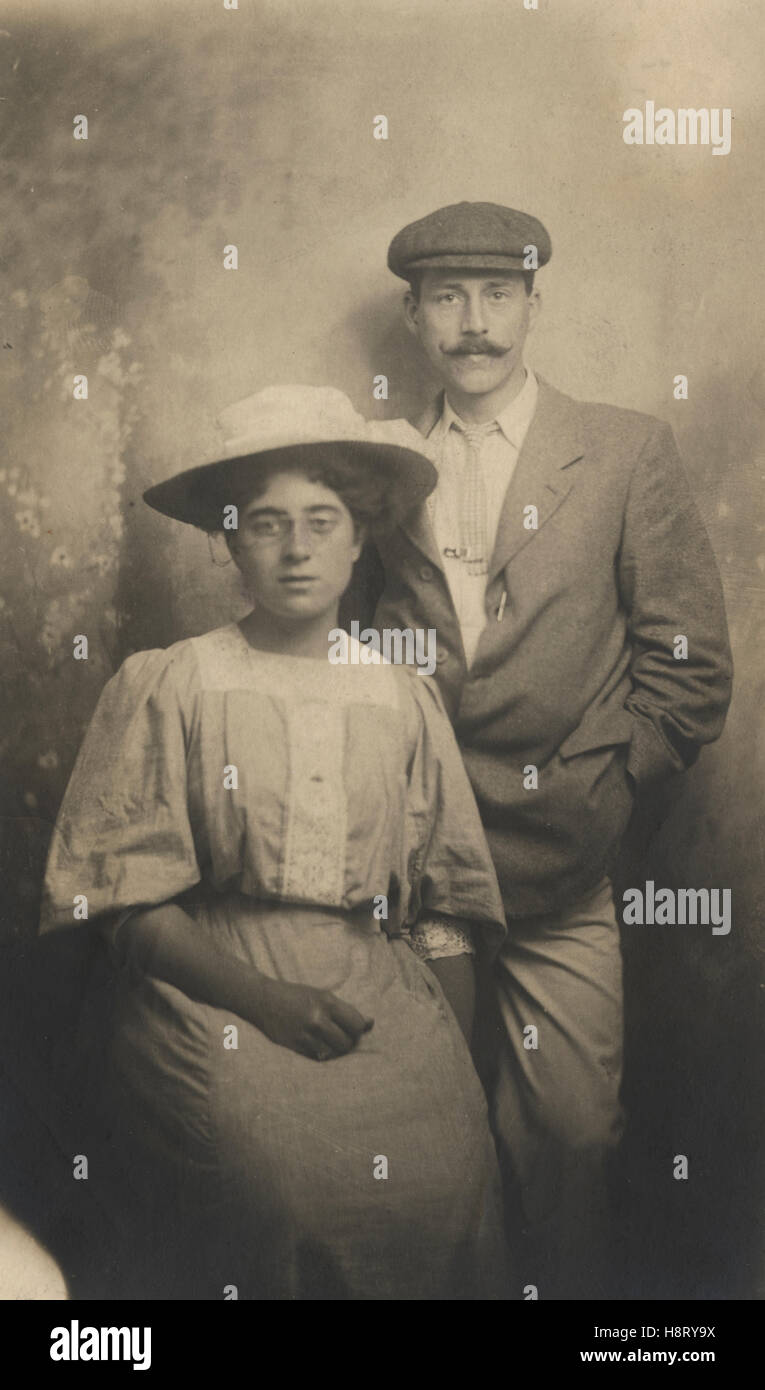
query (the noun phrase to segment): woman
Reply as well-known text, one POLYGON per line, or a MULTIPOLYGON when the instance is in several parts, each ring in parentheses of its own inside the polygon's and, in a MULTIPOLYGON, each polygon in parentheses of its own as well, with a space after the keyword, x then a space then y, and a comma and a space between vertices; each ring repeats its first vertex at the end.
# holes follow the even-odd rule
POLYGON ((74 899, 83 894, 112 945, 117 967, 115 988, 95 1001, 82 1035, 92 1058, 108 1036, 101 1088, 106 1149, 89 1168, 90 1187, 126 1215, 146 1256, 138 1281, 156 1297, 417 1299, 505 1297, 496 1172, 484 1101, 465 1040, 472 1014, 472 936, 495 950, 504 930, 501 903, 472 795, 435 687, 410 668, 365 662, 328 663, 329 636, 368 526, 401 516, 431 491, 436 473, 420 452, 378 440, 339 391, 270 387, 227 413, 232 437, 222 458, 149 489, 145 500, 165 515, 224 534, 256 607, 244 620, 171 647, 130 656, 102 694, 62 805, 47 867, 45 928, 72 923, 74 899))

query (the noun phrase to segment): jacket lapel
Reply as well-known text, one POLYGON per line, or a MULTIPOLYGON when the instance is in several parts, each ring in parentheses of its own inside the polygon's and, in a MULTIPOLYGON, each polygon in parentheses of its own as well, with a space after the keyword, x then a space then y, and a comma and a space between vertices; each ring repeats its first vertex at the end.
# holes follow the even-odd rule
MULTIPOLYGON (((579 404, 539 378, 539 397, 536 409, 503 502, 487 583, 491 581, 538 532, 557 509, 573 486, 573 476, 565 474, 565 469, 584 455, 584 442, 579 404), (537 508, 537 529, 524 527, 524 508, 530 504, 537 508)), ((402 530, 433 564, 443 570, 442 560, 430 523, 427 507, 423 504, 401 522, 402 530)), ((427 438, 442 414, 443 391, 413 424, 427 438)))
POLYGON ((563 470, 583 456, 584 444, 578 403, 556 390, 540 378, 538 403, 503 502, 488 577, 489 583, 538 532, 555 512, 572 487, 574 478, 563 470), (537 528, 524 527, 524 508, 530 505, 537 507, 537 528))
MULTIPOLYGON (((423 504, 401 521, 401 528, 409 538, 435 566, 443 570, 442 558, 430 522, 427 506, 423 504)), ((417 420, 412 422, 424 437, 428 437, 442 414, 444 393, 441 392, 417 420)))

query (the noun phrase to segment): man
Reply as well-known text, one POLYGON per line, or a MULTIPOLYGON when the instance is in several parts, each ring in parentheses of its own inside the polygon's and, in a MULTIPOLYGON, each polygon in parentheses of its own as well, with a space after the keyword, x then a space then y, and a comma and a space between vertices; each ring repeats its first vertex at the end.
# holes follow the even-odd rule
POLYGON ((575 401, 534 376, 524 365, 524 344, 541 305, 530 266, 543 266, 552 254, 548 234, 537 218, 489 203, 462 203, 433 213, 399 232, 389 248, 389 269, 408 281, 406 321, 444 385, 444 392, 418 423, 440 474, 433 496, 380 547, 386 583, 374 617, 377 628, 436 628, 438 682, 462 749, 500 881, 509 930, 493 981, 503 1024, 492 1110, 510 1201, 519 1196, 524 1239, 519 1279, 547 1298, 602 1295, 601 1253, 608 1162, 621 1134, 622 991, 619 931, 608 873, 637 797, 695 761, 701 745, 719 737, 729 700, 732 669, 718 571, 668 426, 637 412, 575 401))

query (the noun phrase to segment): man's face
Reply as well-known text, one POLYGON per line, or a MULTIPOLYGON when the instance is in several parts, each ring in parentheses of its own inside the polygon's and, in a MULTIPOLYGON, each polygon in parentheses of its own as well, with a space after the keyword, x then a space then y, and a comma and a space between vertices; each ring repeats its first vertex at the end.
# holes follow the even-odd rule
POLYGON ((407 321, 411 331, 418 337, 428 357, 448 391, 481 395, 499 389, 521 365, 526 337, 538 310, 539 297, 536 289, 528 296, 522 274, 518 272, 428 270, 423 273, 419 300, 409 291, 405 300, 407 321))

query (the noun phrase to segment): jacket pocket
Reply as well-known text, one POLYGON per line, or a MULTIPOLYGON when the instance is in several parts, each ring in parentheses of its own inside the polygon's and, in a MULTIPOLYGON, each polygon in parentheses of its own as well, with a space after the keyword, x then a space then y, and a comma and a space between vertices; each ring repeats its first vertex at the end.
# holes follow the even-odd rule
POLYGON ((635 722, 632 716, 625 708, 597 716, 586 715, 578 727, 563 741, 558 750, 561 757, 567 759, 584 752, 621 744, 629 744, 632 738, 635 722))

